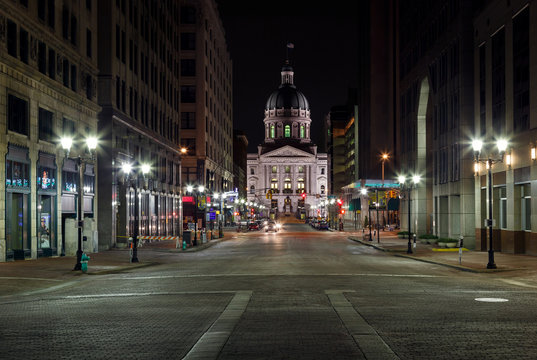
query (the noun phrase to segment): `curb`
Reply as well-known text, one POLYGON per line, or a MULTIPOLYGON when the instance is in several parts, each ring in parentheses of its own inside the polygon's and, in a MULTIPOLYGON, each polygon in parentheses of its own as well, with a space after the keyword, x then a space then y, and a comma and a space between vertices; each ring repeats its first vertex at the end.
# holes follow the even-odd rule
MULTIPOLYGON (((93 272, 89 272, 85 274, 92 276, 93 275, 104 275, 118 273, 128 270, 143 268, 158 265, 161 263, 156 262, 153 262, 149 263, 143 263, 138 265, 130 266, 124 266, 113 269, 104 270, 93 272)), ((84 273, 83 273, 79 275, 84 275, 84 273)))
POLYGON ((359 239, 353 236, 349 236, 348 239, 376 249, 381 251, 394 253, 393 256, 405 258, 423 262, 438 265, 447 267, 462 271, 474 273, 490 273, 510 271, 517 270, 521 269, 475 269, 466 267, 459 265, 449 264, 432 260, 420 258, 403 254, 401 253, 407 251, 403 250, 395 250, 387 249, 371 244, 366 243, 359 239))

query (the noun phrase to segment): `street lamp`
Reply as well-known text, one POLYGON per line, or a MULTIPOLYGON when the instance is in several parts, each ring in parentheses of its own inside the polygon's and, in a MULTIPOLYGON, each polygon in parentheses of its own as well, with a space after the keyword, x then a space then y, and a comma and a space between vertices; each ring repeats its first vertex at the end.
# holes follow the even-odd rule
POLYGON ((406 180, 406 176, 400 175, 398 178, 399 183, 401 186, 401 188, 406 188, 407 192, 408 212, 408 244, 407 253, 412 255, 411 234, 411 192, 413 187, 417 187, 418 183, 421 181, 421 177, 418 175, 412 175, 412 182, 406 180))
POLYGON ((138 193, 139 183, 139 173, 141 172, 143 176, 144 182, 151 169, 150 165, 145 163, 137 167, 130 163, 122 163, 121 169, 125 177, 125 182, 130 186, 134 187, 134 223, 132 237, 133 245, 133 249, 131 262, 135 263, 139 262, 137 255, 137 248, 139 232, 139 211, 139 201, 140 201, 138 193))
POLYGON ((483 141, 479 139, 475 139, 472 141, 472 145, 474 152, 474 168, 476 176, 479 174, 479 163, 485 163, 488 173, 488 218, 486 222, 489 229, 489 248, 488 252, 489 258, 487 266, 487 269, 496 269, 497 267, 494 260, 493 237, 493 217, 492 200, 493 202, 492 193, 492 165, 499 162, 503 162, 503 158, 508 145, 508 141, 504 139, 497 140, 496 144, 498 151, 499 158, 492 158, 491 154, 483 158, 480 157, 481 152, 483 145, 483 141))
MULTIPOLYGON (((371 216, 369 204, 369 195, 368 198, 368 218, 369 236, 369 241, 372 241, 371 226, 371 216)), ((362 188, 361 190, 361 194, 364 196, 368 195, 368 193, 366 188, 362 188)))
MULTIPOLYGON (((98 143, 97 137, 89 137, 85 139, 88 152, 88 156, 85 156, 80 152, 76 158, 77 166, 79 171, 77 213, 78 242, 78 246, 76 254, 77 258, 77 261, 73 270, 81 270, 82 268, 81 260, 83 252, 82 249, 82 236, 84 220, 83 219, 84 177, 85 163, 95 160, 94 152, 98 143)), ((60 140, 61 145, 66 154, 66 158, 69 158, 69 154, 73 143, 73 138, 69 137, 62 137, 60 140)))
POLYGON ((198 197, 199 195, 204 193, 205 189, 204 185, 199 185, 196 190, 192 185, 187 185, 186 189, 188 193, 194 194, 195 201, 194 202, 194 221, 195 219, 194 234, 193 245, 196 246, 197 244, 197 239, 198 217, 198 197))

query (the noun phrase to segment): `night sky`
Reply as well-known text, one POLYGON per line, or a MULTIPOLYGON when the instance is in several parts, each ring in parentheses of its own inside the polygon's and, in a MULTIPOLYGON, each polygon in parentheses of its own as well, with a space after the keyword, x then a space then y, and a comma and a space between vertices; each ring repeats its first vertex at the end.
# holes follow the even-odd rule
POLYGON ((249 141, 248 152, 256 152, 259 144, 263 142, 264 136, 263 123, 265 103, 270 95, 280 84, 280 71, 286 57, 286 43, 294 43, 294 49, 290 50, 290 60, 295 72, 294 82, 298 90, 304 93, 310 104, 312 124, 312 140, 317 144, 323 118, 333 105, 344 105, 347 99, 347 87, 356 85, 357 77, 357 56, 358 52, 356 28, 358 1, 333 1, 328 5, 325 1, 315 5, 313 1, 253 1, 217 0, 226 33, 226 37, 233 64, 234 129, 246 132, 249 141))

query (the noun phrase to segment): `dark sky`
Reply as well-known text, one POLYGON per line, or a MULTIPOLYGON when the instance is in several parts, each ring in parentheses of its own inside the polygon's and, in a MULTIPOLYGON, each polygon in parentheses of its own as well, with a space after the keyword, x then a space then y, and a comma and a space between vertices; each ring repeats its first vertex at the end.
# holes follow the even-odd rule
POLYGON ((270 95, 280 84, 280 71, 286 57, 286 43, 293 43, 295 47, 290 52, 290 60, 295 72, 295 85, 307 98, 311 108, 312 130, 312 140, 317 143, 322 121, 332 106, 345 104, 347 97, 347 87, 355 86, 357 75, 357 46, 356 21, 359 1, 343 1, 321 2, 315 6, 314 1, 282 1, 278 0, 264 1, 217 0, 226 33, 227 42, 233 63, 234 128, 246 132, 249 141, 248 152, 256 152, 259 144, 263 142, 264 136, 263 123, 265 103, 270 95))

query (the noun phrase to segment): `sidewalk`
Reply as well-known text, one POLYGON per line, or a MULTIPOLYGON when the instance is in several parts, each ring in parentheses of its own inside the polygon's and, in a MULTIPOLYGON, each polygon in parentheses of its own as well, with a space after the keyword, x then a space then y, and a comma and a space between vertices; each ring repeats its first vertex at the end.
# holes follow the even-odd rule
POLYGON ((488 257, 488 252, 484 251, 474 251, 463 248, 461 264, 459 262, 459 249, 440 249, 436 245, 422 244, 418 239, 414 248, 414 242, 411 242, 412 254, 407 254, 408 248, 408 238, 400 239, 397 235, 397 231, 380 231, 380 242, 377 242, 377 237, 373 236, 372 241, 363 238, 363 234, 368 236, 369 232, 353 231, 345 231, 349 239, 368 246, 376 248, 377 250, 389 252, 396 256, 403 257, 411 259, 445 266, 475 273, 483 273, 522 270, 537 270, 537 257, 528 255, 518 254, 508 254, 500 252, 494 252, 494 259, 497 269, 487 269, 488 257))
MULTIPOLYGON (((173 260, 167 254, 174 253, 178 254, 199 251, 231 238, 235 233, 228 231, 223 238, 211 240, 199 245, 182 250, 181 243, 177 249, 175 240, 165 240, 145 243, 137 249, 139 262, 131 264, 129 250, 116 248, 96 253, 88 253, 90 257, 87 274, 80 271, 73 271, 76 261, 76 256, 52 257, 0 263, 0 278, 24 278, 29 281, 46 279, 51 281, 75 279, 80 276, 106 274, 124 271, 135 268, 151 266, 173 260)), ((0 287, 0 296, 2 291, 0 287)))

